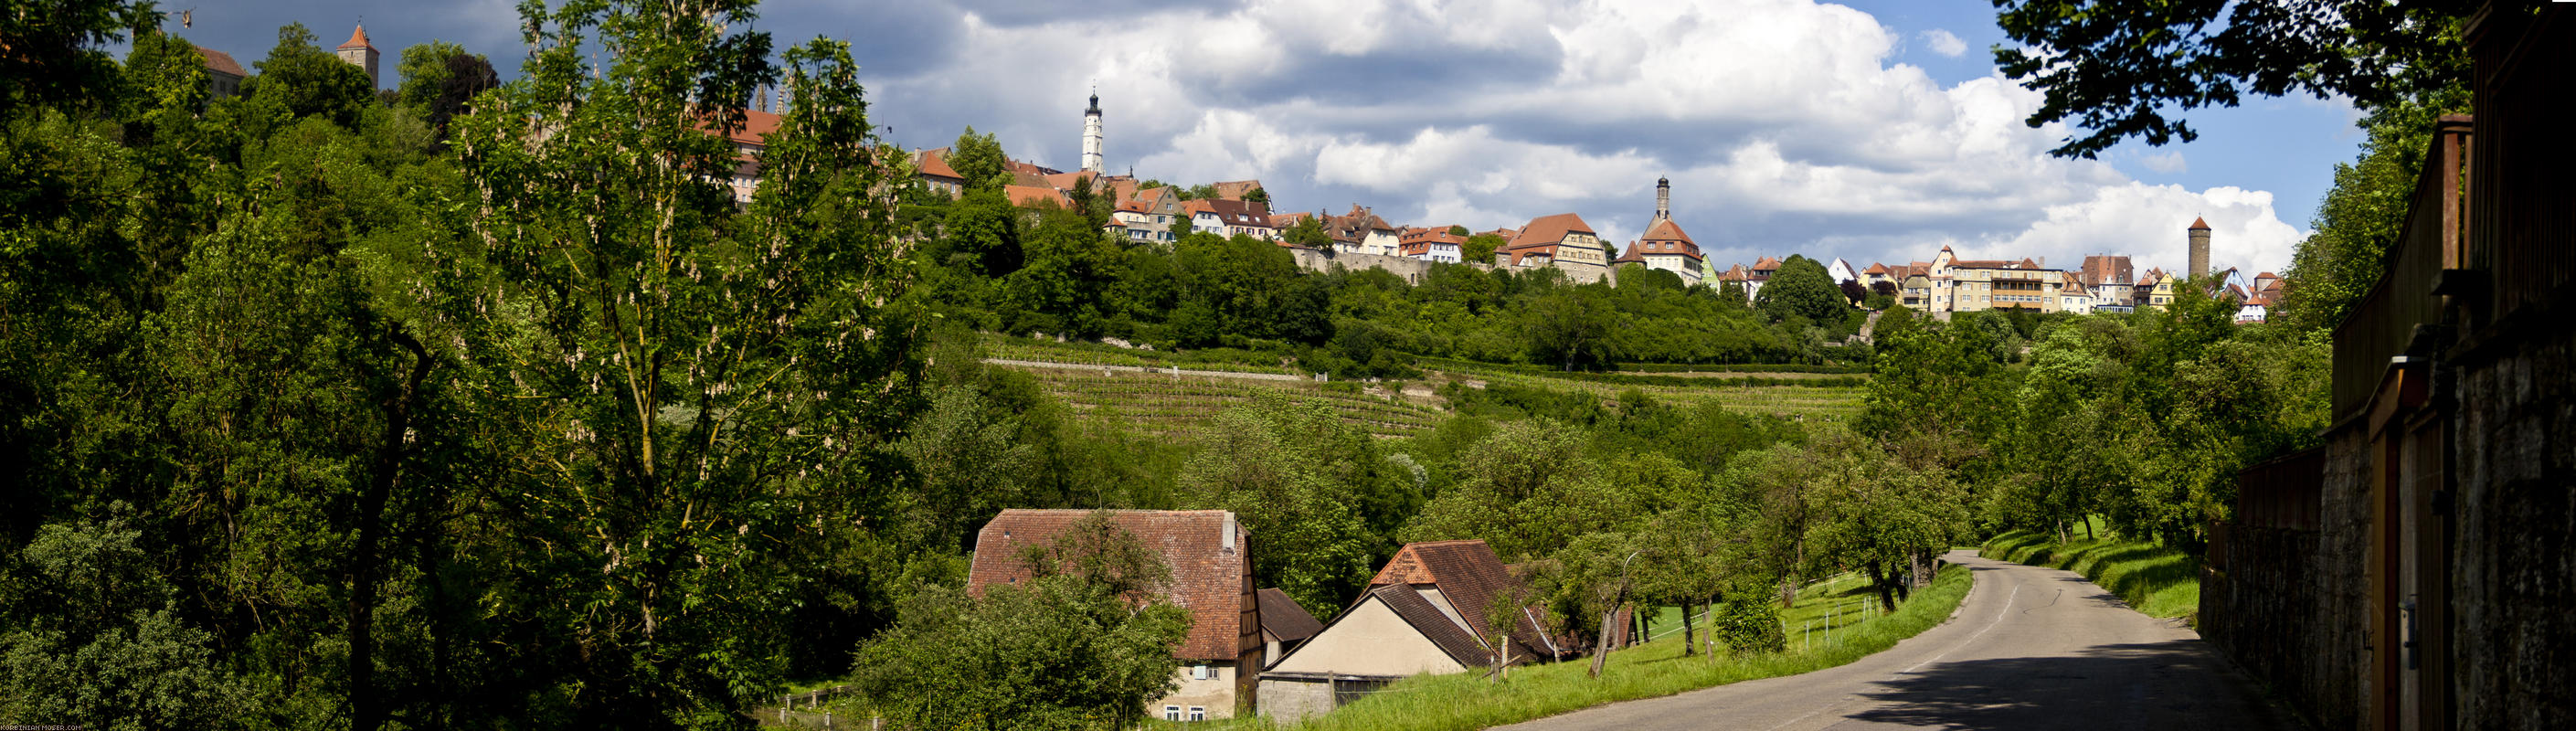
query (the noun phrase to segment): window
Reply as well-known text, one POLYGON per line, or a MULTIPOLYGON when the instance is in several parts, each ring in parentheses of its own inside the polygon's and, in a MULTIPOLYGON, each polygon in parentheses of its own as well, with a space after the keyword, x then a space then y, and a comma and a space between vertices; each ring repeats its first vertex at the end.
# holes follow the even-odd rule
POLYGON ((1168 705, 1163 708, 1164 719, 1168 721, 1178 721, 1182 720, 1181 707, 1174 705, 1168 705))
POLYGON ((1189 708, 1188 720, 1194 722, 1206 720, 1206 712, 1204 707, 1197 706, 1193 706, 1189 708))
POLYGON ((1204 664, 1198 664, 1191 667, 1191 675, 1192 679, 1205 680, 1213 678, 1214 674, 1211 666, 1204 664))

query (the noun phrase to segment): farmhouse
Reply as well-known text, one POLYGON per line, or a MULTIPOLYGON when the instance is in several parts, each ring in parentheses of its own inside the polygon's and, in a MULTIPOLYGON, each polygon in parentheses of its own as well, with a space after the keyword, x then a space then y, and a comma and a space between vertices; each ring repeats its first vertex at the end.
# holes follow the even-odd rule
MULTIPOLYGON (((1193 626, 1174 654, 1184 662, 1177 674, 1178 691, 1147 705, 1148 712, 1168 720, 1204 720, 1251 712, 1255 679, 1263 663, 1262 625, 1248 558, 1248 533, 1229 510, 1165 511, 1111 510, 1115 523, 1162 556, 1172 571, 1165 598, 1193 614, 1193 626)), ((980 594, 988 587, 1027 581, 1032 575, 1020 557, 1026 547, 1045 545, 1091 512, 1083 510, 1013 510, 1005 510, 979 532, 968 579, 969 591, 980 594)))
POLYGON ((1488 545, 1478 539, 1407 544, 1372 580, 1369 588, 1355 604, 1260 675, 1261 713, 1283 724, 1332 710, 1344 702, 1410 675, 1447 673, 1559 657, 1564 651, 1528 607, 1519 608, 1506 631, 1497 631, 1489 622, 1489 607, 1510 600, 1520 585, 1488 545))

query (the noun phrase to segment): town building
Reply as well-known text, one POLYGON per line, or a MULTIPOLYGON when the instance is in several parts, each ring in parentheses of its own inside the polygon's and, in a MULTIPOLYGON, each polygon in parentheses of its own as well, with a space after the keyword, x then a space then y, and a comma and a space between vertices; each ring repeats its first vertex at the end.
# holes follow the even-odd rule
POLYGON ((1373 210, 1355 203, 1347 214, 1336 216, 1323 216, 1325 232, 1332 241, 1335 253, 1400 256, 1402 240, 1397 229, 1375 214, 1373 210))
POLYGON ((1270 215, 1265 205, 1254 202, 1218 198, 1193 200, 1182 203, 1180 208, 1190 221, 1192 231, 1213 233, 1223 236, 1243 235, 1267 241, 1276 241, 1277 234, 1270 224, 1270 215))
POLYGON ((1103 174, 1104 144, 1102 121, 1103 112, 1099 105, 1099 98, 1095 88, 1089 99, 1089 104, 1084 113, 1084 130, 1082 140, 1081 171, 1096 175, 1103 174))
POLYGON ((2086 256, 2078 273, 2079 281, 2092 292, 2094 312, 2124 313, 2134 311, 2135 275, 2130 257, 2104 254, 2086 256))
POLYGON ((1426 227, 1422 228, 1408 228, 1399 236, 1399 255, 1409 258, 1441 263, 1461 263, 1463 250, 1467 237, 1454 234, 1446 227, 1426 227))
MULTIPOLYGON (((1171 229, 1179 215, 1179 202, 1167 196, 1153 196, 1158 200, 1136 199, 1121 200, 1112 212, 1110 226, 1113 234, 1131 243, 1148 243, 1170 245, 1176 238, 1171 229)), ((1151 190, 1164 191, 1168 189, 1157 188, 1151 190)))
POLYGON ((379 73, 379 52, 372 44, 361 25, 356 26, 350 39, 339 46, 334 53, 342 60, 361 68, 369 79, 371 92, 382 88, 379 73))
POLYGON ((1611 255, 1595 231, 1574 212, 1538 217, 1522 228, 1496 255, 1496 266, 1524 269, 1553 268, 1564 273, 1571 282, 1586 283, 1602 281, 1608 277, 1611 255))
POLYGON ((1571 649, 1555 639, 1533 606, 1517 607, 1510 624, 1499 629, 1489 623, 1494 605, 1520 593, 1522 586, 1483 540, 1454 540, 1407 544, 1373 577, 1367 590, 1354 604, 1260 675, 1261 715, 1283 724, 1331 711, 1342 703, 1412 675, 1455 673, 1472 669, 1556 659, 1568 655, 1571 649))
MULTIPOLYGON (((1147 705, 1149 714, 1171 721, 1206 720, 1253 712, 1256 682, 1264 662, 1263 627, 1249 560, 1249 535, 1231 511, 1208 510, 1188 511, 1109 510, 1116 525, 1136 537, 1143 546, 1157 552, 1172 571, 1163 598, 1191 613, 1193 625, 1172 654, 1183 662, 1176 674, 1177 690, 1147 705)), ((1047 545, 1093 511, 1005 509, 978 532, 968 579, 968 592, 979 595, 993 587, 1023 583, 1034 576, 1023 559, 1025 549, 1047 545)))
POLYGON ((1669 203, 1670 182, 1668 178, 1660 178, 1657 185, 1657 207, 1646 231, 1639 239, 1631 243, 1626 253, 1613 262, 1618 265, 1635 264, 1651 269, 1674 272, 1686 286, 1701 284, 1706 274, 1706 264, 1700 248, 1670 216, 1669 203))
POLYGON ((209 102, 239 94, 241 84, 248 76, 245 70, 230 54, 196 45, 195 50, 202 57, 208 77, 209 102))

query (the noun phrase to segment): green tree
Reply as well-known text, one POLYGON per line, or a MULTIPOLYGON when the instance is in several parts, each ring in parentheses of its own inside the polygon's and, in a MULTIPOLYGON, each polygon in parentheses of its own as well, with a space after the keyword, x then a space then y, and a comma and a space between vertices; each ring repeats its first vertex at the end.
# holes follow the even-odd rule
POLYGON ((1159 597, 1170 571, 1159 556, 1100 512, 1077 522, 1052 544, 1027 555, 1034 577, 1024 584, 990 586, 979 596, 950 587, 929 587, 906 603, 895 627, 860 647, 852 681, 892 723, 902 727, 953 726, 986 729, 1119 729, 1142 722, 1146 702, 1176 690, 1174 649, 1188 635, 1191 613, 1159 597))
POLYGON ((2313 233, 2296 247, 2290 267, 2285 271, 2282 296, 2267 320, 2304 330, 2329 329, 2342 321, 2379 280, 2386 268, 2386 253, 2401 236, 2439 114, 2467 111, 2468 94, 2464 88, 2454 87, 2416 101, 2393 104, 2375 111, 2359 123, 2368 135, 2355 162, 2336 164, 2334 184, 2320 203, 2312 223, 2313 233))
POLYGON ((1488 234, 1476 234, 1469 237, 1461 249, 1462 262, 1491 262, 1495 253, 1509 243, 1498 235, 1488 234))
POLYGON ((2247 95, 2278 96, 2294 93, 2346 96, 2368 111, 2465 81, 2469 63, 2460 37, 2466 19, 2481 3, 2457 0, 2395 5, 2367 0, 2320 2, 2265 0, 2232 3, 2086 2, 2079 0, 1998 0, 2000 27, 2020 48, 1996 47, 1995 61, 2005 75, 2047 96, 2027 122, 2032 127, 2072 120, 2085 131, 2051 151, 2058 156, 2091 158, 2125 139, 2142 136, 2151 146, 2198 135, 2178 113, 2210 106, 2234 107, 2247 95))
POLYGON ((360 110, 376 102, 376 95, 365 72, 319 47, 316 37, 298 22, 279 28, 278 43, 265 59, 255 64, 259 73, 243 81, 242 93, 250 98, 279 106, 293 117, 319 115, 344 127, 355 127, 360 110))
POLYGON ((1332 242, 1323 225, 1322 218, 1315 216, 1304 216, 1282 232, 1282 238, 1285 243, 1319 249, 1330 249, 1332 242))
POLYGON ((829 604, 830 581, 868 582, 864 565, 830 573, 873 542, 871 516, 889 513, 888 439, 915 407, 913 323, 897 304, 907 286, 887 231, 892 148, 876 143, 846 44, 820 39, 773 56, 767 35, 750 31, 751 3, 729 0, 693 9, 625 2, 521 7, 533 55, 519 79, 487 95, 489 105, 455 121, 457 148, 473 184, 469 239, 440 298, 453 325, 420 341, 452 349, 465 388, 494 395, 473 426, 500 458, 488 517, 517 540, 491 549, 498 568, 490 612, 534 620, 521 634, 529 644, 580 648, 552 702, 594 724, 649 727, 738 714, 745 699, 780 682, 794 608, 829 604), (732 144, 707 129, 737 129, 753 89, 779 82, 793 94, 763 157, 763 183, 746 207, 715 184, 735 167, 732 144))
POLYGON ((397 93, 398 103, 418 108, 425 121, 443 136, 449 119, 466 111, 475 95, 499 86, 498 75, 482 55, 469 53, 456 44, 434 40, 404 49, 398 67, 400 83, 397 93))
POLYGON ((1816 550, 1815 558, 1860 568, 1872 581, 1884 608, 1893 611, 1898 598, 1911 585, 1903 580, 1961 533, 1967 516, 1962 492, 1941 469, 1912 466, 1848 430, 1827 427, 1814 435, 1806 450, 1807 458, 1818 463, 1817 480, 1806 485, 1806 500, 1815 512, 1807 540, 1816 550))
POLYGON ((1007 171, 1007 157, 998 140, 991 133, 977 134, 970 124, 958 138, 946 157, 946 163, 960 175, 969 189, 989 188, 998 190, 1013 179, 1007 171))
MULTIPOLYGON (((1344 606, 1364 588, 1378 557, 1392 554, 1391 545, 1369 531, 1359 500, 1373 493, 1410 492, 1410 486, 1387 472, 1371 438, 1343 423, 1329 406, 1266 395, 1220 414, 1202 434, 1202 448, 1181 470, 1178 483, 1192 506, 1235 511, 1261 543, 1253 555, 1253 573, 1262 586, 1279 588, 1304 606, 1344 606)), ((1392 508, 1408 513, 1413 501, 1397 497, 1392 508)))
POLYGON ((1776 323, 1793 316, 1802 317, 1812 322, 1838 322, 1850 307, 1822 265, 1801 255, 1793 255, 1781 263, 1780 267, 1754 296, 1754 308, 1776 323))
POLYGON ((115 87, 118 67, 103 48, 126 39, 126 32, 137 30, 161 27, 159 10, 152 2, 120 2, 113 0, 38 0, 17 6, 0 21, 0 45, 10 50, 0 54, 0 119, 13 119, 23 107, 65 105, 86 106, 116 99, 115 94, 101 94, 115 87))

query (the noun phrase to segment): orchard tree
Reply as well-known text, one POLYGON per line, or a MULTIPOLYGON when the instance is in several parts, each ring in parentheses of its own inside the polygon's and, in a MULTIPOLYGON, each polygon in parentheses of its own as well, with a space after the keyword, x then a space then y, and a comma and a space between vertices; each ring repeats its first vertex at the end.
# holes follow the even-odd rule
POLYGON ((1781 263, 1780 268, 1754 295, 1754 308, 1772 321, 1777 322, 1795 316, 1817 323, 1839 322, 1850 306, 1822 264, 1801 255, 1793 255, 1781 263))

